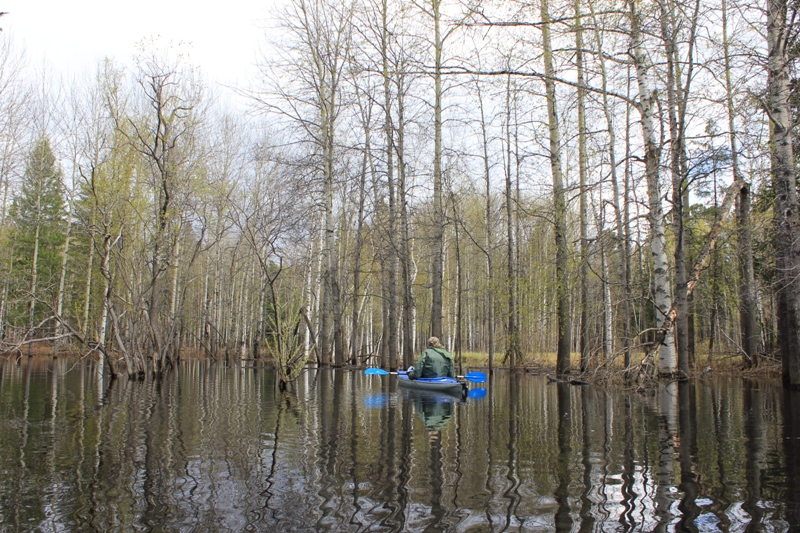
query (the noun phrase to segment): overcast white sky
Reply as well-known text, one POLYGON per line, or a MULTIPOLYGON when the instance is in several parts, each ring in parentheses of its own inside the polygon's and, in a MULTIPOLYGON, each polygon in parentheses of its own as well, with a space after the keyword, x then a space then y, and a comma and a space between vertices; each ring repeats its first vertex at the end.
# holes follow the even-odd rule
POLYGON ((115 59, 122 64, 130 64, 137 42, 150 36, 160 36, 168 42, 190 42, 192 63, 201 67, 208 80, 234 84, 245 80, 248 72, 252 72, 258 49, 264 42, 265 31, 273 24, 269 17, 275 13, 278 0, 232 0, 216 3, 185 0, 0 0, 0 11, 9 12, 0 19, 0 26, 18 43, 24 45, 31 63, 40 64, 43 57, 57 72, 76 73, 85 70, 93 71, 98 61, 107 56, 115 59))

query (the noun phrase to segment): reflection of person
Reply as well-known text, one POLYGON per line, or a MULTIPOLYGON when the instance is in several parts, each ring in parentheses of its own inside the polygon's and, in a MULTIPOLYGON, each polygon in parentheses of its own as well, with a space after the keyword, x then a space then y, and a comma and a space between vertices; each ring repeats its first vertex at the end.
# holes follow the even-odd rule
POLYGON ((415 407, 425 426, 425 428, 428 432, 441 430, 453 416, 453 405, 456 399, 441 395, 421 393, 422 394, 413 394, 415 402, 415 407))
POLYGON ((414 366, 409 369, 408 375, 409 379, 426 378, 449 377, 455 378, 455 374, 453 358, 443 347, 437 337, 431 337, 428 341, 428 348, 422 353, 414 366))

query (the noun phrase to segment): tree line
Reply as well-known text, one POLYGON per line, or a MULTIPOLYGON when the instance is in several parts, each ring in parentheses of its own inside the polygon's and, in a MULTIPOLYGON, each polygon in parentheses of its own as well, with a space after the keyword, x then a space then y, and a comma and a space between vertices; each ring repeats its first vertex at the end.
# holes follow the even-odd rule
POLYGON ((104 60, 93 75, 65 82, 30 68, 10 37, 3 34, 0 71, 2 211, 0 221, 0 319, 4 351, 21 354, 42 342, 96 356, 116 374, 162 373, 181 357, 274 360, 288 381, 309 361, 322 366, 376 364, 392 370, 410 365, 427 337, 439 336, 455 353, 476 352, 487 366, 524 367, 544 354, 554 354, 558 374, 624 369, 629 375, 685 377, 721 357, 736 358, 748 369, 774 360, 788 384, 800 385, 800 306, 796 276, 800 259, 796 179, 795 6, 786 2, 635 0, 500 2, 489 0, 290 0, 267 41, 257 77, 235 91, 250 107, 229 104, 225 90, 212 85, 180 50, 145 40, 130 65, 104 60))

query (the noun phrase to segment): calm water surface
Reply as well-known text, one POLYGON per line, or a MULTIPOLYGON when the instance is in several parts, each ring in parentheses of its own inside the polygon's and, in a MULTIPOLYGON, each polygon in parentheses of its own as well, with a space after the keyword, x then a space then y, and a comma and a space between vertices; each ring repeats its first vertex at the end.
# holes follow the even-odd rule
POLYGON ((272 370, 188 363, 158 382, 101 381, 90 362, 2 361, 0 379, 0 531, 576 531, 800 531, 800 393, 786 393, 778 383, 719 379, 664 387, 647 393, 547 384, 546 378, 502 373, 486 384, 487 394, 466 399, 399 392, 392 376, 365 376, 359 371, 307 371, 289 391, 280 391, 272 370))

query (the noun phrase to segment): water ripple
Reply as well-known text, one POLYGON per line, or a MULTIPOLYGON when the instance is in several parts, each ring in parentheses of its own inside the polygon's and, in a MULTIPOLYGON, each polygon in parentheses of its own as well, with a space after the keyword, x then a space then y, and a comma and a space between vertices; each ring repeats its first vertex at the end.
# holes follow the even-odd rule
POLYGON ((741 385, 724 381, 684 386, 672 395, 631 395, 624 391, 566 387, 561 390, 536 377, 499 374, 488 383, 486 398, 463 400, 415 396, 397 391, 394 379, 346 371, 308 371, 284 391, 270 369, 229 368, 203 363, 186 363, 159 381, 99 383, 90 362, 67 365, 59 361, 50 368, 13 366, 0 374, 0 522, 4 531, 196 531, 550 531, 554 530, 637 531, 668 527, 701 531, 781 530, 800 526, 795 496, 800 493, 800 453, 794 445, 800 425, 800 402, 776 384, 741 385))

